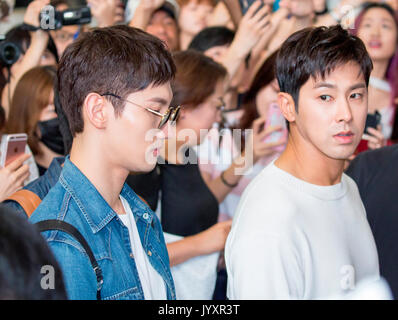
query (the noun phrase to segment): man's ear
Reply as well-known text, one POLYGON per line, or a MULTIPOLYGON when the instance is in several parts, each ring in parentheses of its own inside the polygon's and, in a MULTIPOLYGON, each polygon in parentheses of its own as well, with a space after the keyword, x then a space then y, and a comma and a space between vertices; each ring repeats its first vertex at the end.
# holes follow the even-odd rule
POLYGON ((84 115, 89 122, 97 129, 105 129, 108 118, 108 109, 107 100, 102 96, 96 93, 90 93, 86 96, 83 107, 84 115))
POLYGON ((282 113, 287 121, 290 123, 295 121, 296 120, 296 116, 295 103, 293 97, 289 94, 284 92, 280 92, 279 94, 278 92, 278 104, 282 113))

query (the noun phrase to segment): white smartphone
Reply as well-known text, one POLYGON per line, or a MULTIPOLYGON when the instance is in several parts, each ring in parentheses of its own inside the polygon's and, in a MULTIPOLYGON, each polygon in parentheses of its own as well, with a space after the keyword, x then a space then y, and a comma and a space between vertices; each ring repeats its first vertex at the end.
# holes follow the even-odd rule
MULTIPOLYGON (((266 137, 263 141, 269 143, 278 142, 283 140, 287 140, 287 132, 286 121, 277 103, 272 103, 269 107, 267 114, 267 119, 265 123, 264 130, 270 127, 281 127, 281 130, 273 132, 266 137)), ((275 148, 277 148, 283 151, 285 147, 284 145, 280 146, 275 148)))
POLYGON ((1 155, 0 156, 0 166, 2 167, 6 166, 17 158, 23 153, 24 155, 27 142, 27 134, 23 133, 18 134, 7 134, 2 136, 0 148, 1 155))

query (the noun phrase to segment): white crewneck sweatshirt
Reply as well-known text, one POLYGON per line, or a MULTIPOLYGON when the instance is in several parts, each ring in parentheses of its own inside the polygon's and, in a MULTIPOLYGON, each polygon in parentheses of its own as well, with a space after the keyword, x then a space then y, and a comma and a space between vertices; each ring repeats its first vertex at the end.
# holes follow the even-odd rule
POLYGON ((229 299, 321 299, 333 296, 342 296, 355 288, 355 284, 362 280, 374 280, 379 278, 379 267, 376 247, 356 184, 351 178, 343 174, 341 183, 331 186, 317 186, 301 180, 275 166, 273 161, 252 182, 245 191, 235 214, 232 227, 226 243, 225 254, 228 277, 227 295, 229 299))

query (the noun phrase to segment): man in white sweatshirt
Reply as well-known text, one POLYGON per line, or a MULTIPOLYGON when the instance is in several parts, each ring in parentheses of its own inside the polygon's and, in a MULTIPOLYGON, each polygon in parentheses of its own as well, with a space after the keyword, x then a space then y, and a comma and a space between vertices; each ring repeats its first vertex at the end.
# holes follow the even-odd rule
POLYGON ((228 276, 228 299, 313 299, 340 296, 351 292, 359 281, 377 279, 379 275, 378 257, 374 240, 366 218, 366 214, 356 185, 353 180, 343 173, 345 160, 355 151, 363 133, 368 106, 367 87, 372 64, 362 41, 339 26, 303 29, 290 36, 282 46, 277 59, 276 72, 281 91, 278 96, 278 104, 289 125, 289 135, 287 147, 282 155, 263 170, 246 189, 239 204, 226 245, 225 253, 228 276))

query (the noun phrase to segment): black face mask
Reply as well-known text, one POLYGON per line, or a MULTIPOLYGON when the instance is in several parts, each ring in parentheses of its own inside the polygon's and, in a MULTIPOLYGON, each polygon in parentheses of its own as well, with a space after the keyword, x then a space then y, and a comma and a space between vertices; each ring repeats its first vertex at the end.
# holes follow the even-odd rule
POLYGON ((315 15, 318 16, 324 15, 328 13, 329 12, 328 7, 325 3, 325 7, 323 11, 315 11, 315 15))
POLYGON ((64 155, 64 146, 63 139, 61 133, 59 129, 59 118, 55 118, 50 120, 38 122, 38 127, 40 131, 41 135, 40 141, 47 147, 54 152, 59 154, 64 155))

